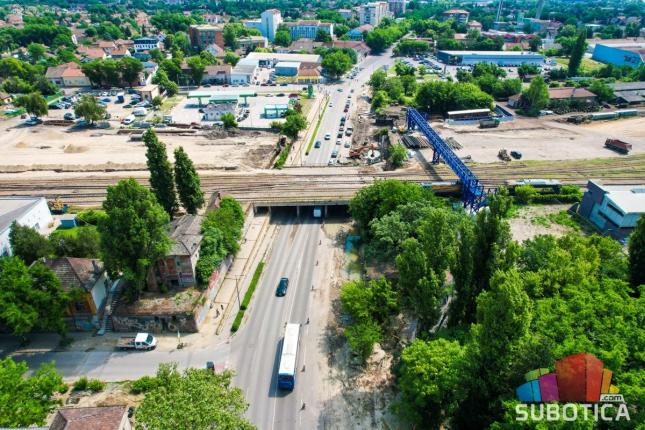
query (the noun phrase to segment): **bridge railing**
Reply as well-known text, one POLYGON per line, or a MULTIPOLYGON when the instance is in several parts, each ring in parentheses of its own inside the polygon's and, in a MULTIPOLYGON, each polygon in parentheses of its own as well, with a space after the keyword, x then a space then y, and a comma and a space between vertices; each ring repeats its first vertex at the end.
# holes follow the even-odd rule
POLYGON ((475 175, 452 150, 448 144, 443 139, 428 123, 424 117, 415 108, 407 108, 407 123, 409 131, 417 127, 424 134, 433 147, 433 164, 438 163, 441 157, 458 177, 462 183, 463 189, 463 201, 465 207, 475 210, 482 206, 485 201, 485 194, 483 190, 483 186, 475 175))

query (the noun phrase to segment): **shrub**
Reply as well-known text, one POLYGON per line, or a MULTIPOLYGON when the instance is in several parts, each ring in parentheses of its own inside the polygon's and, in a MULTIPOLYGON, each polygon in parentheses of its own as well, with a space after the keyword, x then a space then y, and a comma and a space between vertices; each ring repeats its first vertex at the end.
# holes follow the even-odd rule
POLYGON ((88 381, 87 385, 87 389, 93 392, 98 392, 102 391, 105 387, 106 383, 103 382, 97 379, 92 379, 88 381))
POLYGON ((522 186, 516 186, 514 190, 515 198, 518 203, 524 204, 528 204, 538 192, 534 187, 527 185, 522 186))
POLYGON ((104 210, 100 210, 88 209, 82 211, 77 214, 77 219, 87 224, 97 226, 99 222, 107 216, 104 210))
POLYGON ((136 394, 144 393, 149 391, 156 387, 158 383, 156 377, 144 376, 132 382, 130 388, 131 393, 136 394))
POLYGON ((73 385, 73 391, 83 391, 87 390, 89 381, 88 380, 84 375, 83 377, 79 378, 73 385))

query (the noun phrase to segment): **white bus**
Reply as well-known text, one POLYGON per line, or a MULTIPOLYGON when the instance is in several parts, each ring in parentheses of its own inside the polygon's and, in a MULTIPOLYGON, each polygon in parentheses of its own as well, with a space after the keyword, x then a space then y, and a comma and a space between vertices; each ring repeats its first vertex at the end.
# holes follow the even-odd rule
POLYGON ((292 391, 295 385, 295 380, 297 357, 299 338, 300 324, 289 323, 286 327, 282 345, 281 355, 278 373, 278 388, 292 391))

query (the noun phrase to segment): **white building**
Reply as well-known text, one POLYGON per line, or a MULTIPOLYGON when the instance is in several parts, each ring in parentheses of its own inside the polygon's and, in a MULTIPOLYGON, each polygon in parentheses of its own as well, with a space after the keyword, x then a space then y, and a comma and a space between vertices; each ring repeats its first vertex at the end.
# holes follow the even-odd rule
POLYGON ((280 11, 276 9, 271 9, 264 11, 261 15, 261 23, 262 27, 261 31, 263 36, 267 38, 269 41, 273 41, 279 25, 282 23, 282 19, 280 11))
POLYGON ((360 7, 360 17, 359 15, 361 25, 368 24, 372 25, 375 27, 379 25, 383 18, 389 16, 388 9, 388 2, 371 2, 364 4, 360 7))
POLYGON ((54 221, 49 210, 45 197, 0 197, 0 256, 12 255, 9 237, 11 229, 11 225, 14 221, 23 226, 27 226, 33 228, 41 233, 45 233, 50 225, 54 221))
POLYGON ((203 110, 203 121, 220 121, 222 116, 226 113, 230 113, 237 117, 238 105, 237 97, 235 97, 234 100, 221 100, 209 102, 209 103, 203 110))
POLYGON ((240 85, 252 83, 255 79, 257 74, 259 64, 257 59, 246 57, 248 58, 241 59, 233 69, 232 69, 230 77, 231 83, 234 84, 240 85))
POLYGON ((133 40, 134 44, 134 48, 135 52, 139 52, 146 51, 153 49, 161 49, 161 43, 158 38, 150 37, 142 37, 133 40))

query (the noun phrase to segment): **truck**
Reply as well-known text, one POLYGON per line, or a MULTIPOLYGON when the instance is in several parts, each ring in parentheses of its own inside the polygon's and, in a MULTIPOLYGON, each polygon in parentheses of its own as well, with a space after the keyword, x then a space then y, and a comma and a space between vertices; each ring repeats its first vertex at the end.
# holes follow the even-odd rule
POLYGON ((500 119, 485 119, 487 120, 483 120, 479 121, 479 128, 485 129, 486 128, 494 128, 498 127, 500 123, 500 119))
POLYGON ((117 343, 117 348, 121 350, 151 350, 155 348, 157 344, 157 339, 149 333, 139 332, 134 337, 130 336, 120 337, 117 343))
POLYGON ((632 149, 632 144, 616 139, 611 139, 607 138, 605 142, 605 147, 616 151, 623 154, 628 154, 632 149))

